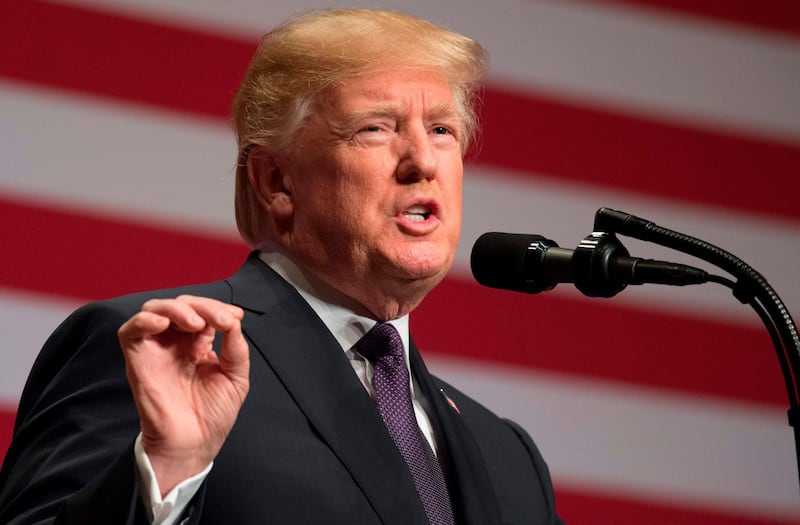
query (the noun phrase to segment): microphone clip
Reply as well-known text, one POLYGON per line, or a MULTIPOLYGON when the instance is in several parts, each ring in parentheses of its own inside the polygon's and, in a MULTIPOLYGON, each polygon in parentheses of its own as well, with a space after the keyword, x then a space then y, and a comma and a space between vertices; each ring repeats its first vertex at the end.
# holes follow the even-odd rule
POLYGON ((628 282, 619 271, 619 261, 629 258, 629 253, 614 233, 595 231, 590 234, 579 243, 573 254, 571 263, 575 287, 586 296, 608 298, 617 294, 626 288, 628 282))

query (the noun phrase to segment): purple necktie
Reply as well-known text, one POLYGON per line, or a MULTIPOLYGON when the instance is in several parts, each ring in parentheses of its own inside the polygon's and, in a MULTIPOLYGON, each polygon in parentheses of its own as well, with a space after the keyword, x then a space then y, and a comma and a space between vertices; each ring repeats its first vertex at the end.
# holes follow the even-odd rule
POLYGON ((355 350, 374 364, 373 384, 376 395, 375 401, 379 412, 391 436, 407 464, 424 507, 430 525, 454 525, 453 514, 442 469, 429 444, 421 432, 415 416, 410 393, 408 370, 404 361, 402 340, 396 329, 390 323, 378 323, 356 344, 355 350))

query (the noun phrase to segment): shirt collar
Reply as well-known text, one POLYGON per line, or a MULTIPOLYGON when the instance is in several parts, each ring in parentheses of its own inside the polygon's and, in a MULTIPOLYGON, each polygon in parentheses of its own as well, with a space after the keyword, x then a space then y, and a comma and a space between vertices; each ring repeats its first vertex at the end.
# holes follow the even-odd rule
MULTIPOLYGON (((332 334, 344 351, 349 352, 358 340, 377 323, 376 320, 357 314, 350 308, 345 306, 353 300, 337 291, 321 285, 313 285, 300 267, 283 254, 279 252, 262 252, 258 255, 260 259, 293 286, 312 308, 332 334)), ((399 318, 389 321, 398 331, 402 339, 405 357, 408 363, 409 329, 409 319, 407 314, 399 318)))

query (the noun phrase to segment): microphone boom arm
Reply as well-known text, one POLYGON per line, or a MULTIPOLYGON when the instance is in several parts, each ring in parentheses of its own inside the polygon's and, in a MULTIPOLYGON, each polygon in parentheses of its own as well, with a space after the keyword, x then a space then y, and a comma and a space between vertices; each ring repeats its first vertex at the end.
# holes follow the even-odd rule
MULTIPOLYGON (((654 223, 627 213, 607 208, 600 208, 595 215, 594 230, 612 235, 619 234, 650 242, 694 256, 724 270, 737 279, 731 286, 733 294, 739 301, 755 309, 771 336, 781 368, 789 400, 788 419, 794 431, 798 471, 800 476, 800 335, 790 313, 778 295, 761 274, 733 254, 702 240, 659 226, 654 223)), ((709 279, 726 285, 726 279, 709 279)))

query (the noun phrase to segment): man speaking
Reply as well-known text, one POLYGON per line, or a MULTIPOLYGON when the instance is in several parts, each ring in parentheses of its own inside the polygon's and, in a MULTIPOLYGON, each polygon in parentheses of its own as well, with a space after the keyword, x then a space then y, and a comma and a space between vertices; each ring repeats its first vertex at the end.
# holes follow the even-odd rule
MULTIPOLYGON (((428 372, 408 332, 409 315, 443 278, 453 262, 460 229, 463 156, 475 132, 474 96, 485 69, 485 51, 473 40, 410 16, 388 11, 346 9, 313 12, 294 18, 264 37, 234 98, 233 113, 239 148, 236 188, 236 217, 241 235, 255 250, 234 277, 213 283, 138 294, 87 305, 68 318, 48 340, 31 373, 19 407, 15 435, 0 476, 0 523, 121 524, 125 523, 442 525, 558 524, 548 469, 529 436, 514 423, 503 420, 428 372)), ((215 253, 196 253, 198 264, 215 253)))

